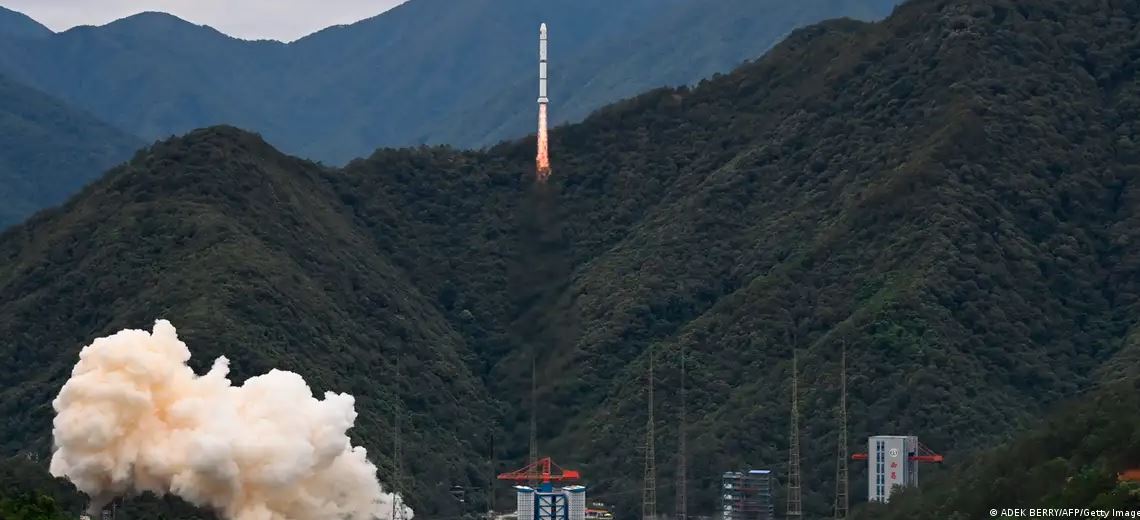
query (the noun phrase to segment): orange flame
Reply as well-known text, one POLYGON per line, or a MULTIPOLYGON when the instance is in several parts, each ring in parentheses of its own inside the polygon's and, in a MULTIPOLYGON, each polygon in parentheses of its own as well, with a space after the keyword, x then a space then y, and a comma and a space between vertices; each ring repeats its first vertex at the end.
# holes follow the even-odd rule
POLYGON ((547 104, 541 103, 539 106, 539 122, 537 145, 536 172, 538 182, 544 183, 549 176, 551 172, 548 150, 547 111, 547 104))

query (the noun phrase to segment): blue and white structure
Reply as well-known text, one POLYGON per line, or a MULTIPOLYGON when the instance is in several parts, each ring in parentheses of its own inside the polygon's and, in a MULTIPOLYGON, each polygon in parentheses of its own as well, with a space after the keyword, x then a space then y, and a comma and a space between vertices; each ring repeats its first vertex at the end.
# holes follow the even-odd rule
POLYGON ((517 520, 585 520, 586 506, 586 487, 579 485, 555 488, 549 483, 542 483, 537 489, 527 486, 515 486, 517 505, 517 520))

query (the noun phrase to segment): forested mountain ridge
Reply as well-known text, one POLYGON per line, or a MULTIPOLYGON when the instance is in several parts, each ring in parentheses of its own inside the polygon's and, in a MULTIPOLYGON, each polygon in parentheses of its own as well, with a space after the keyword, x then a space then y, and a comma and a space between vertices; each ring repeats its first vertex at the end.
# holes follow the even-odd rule
POLYGON ((192 351, 191 365, 202 371, 220 354, 229 357, 236 382, 275 368, 300 372, 319 395, 329 389, 356 395, 362 413, 354 432, 370 449, 372 459, 389 475, 391 451, 385 456, 393 417, 400 413, 404 427, 417 433, 404 441, 405 469, 416 476, 417 501, 436 501, 444 512, 450 474, 474 474, 481 461, 470 444, 483 442, 496 414, 479 380, 470 372, 463 341, 432 306, 355 226, 315 164, 285 157, 254 136, 223 126, 152 146, 90 187, 62 208, 45 212, 0 237, 0 302, 4 372, 21 384, 0 389, 0 415, 7 419, 0 441, 5 452, 29 452, 45 458, 50 447, 51 394, 72 369, 78 349, 96 337, 124 328, 146 328, 157 318, 169 318, 192 351), (394 376, 397 359, 401 359, 406 374, 399 381, 394 376), (51 307, 51 322, 32 317, 51 307), (50 326, 56 319, 68 323, 66 327, 50 326))
POLYGON ((715 72, 727 72, 744 60, 757 57, 794 27, 842 16, 884 17, 897 0, 819 0, 704 3, 696 0, 630 0, 616 3, 597 0, 554 0, 540 4, 526 0, 412 0, 380 15, 354 24, 329 28, 291 43, 240 40, 160 13, 143 13, 100 27, 79 27, 44 38, 7 38, 0 30, 0 72, 89 111, 112 124, 147 139, 161 139, 207 125, 229 124, 257 131, 283 150, 301 156, 340 164, 380 147, 438 143, 466 147, 487 145, 533 132, 534 118, 527 115, 536 95, 537 26, 543 20, 551 26, 552 122, 576 121, 600 106, 660 85, 690 83, 715 72))
MULTIPOLYGON (((708 378, 690 394, 706 414, 694 447, 695 473, 709 475, 728 465, 722 453, 754 452, 750 463, 779 467, 784 457, 789 343, 798 338, 810 413, 805 433, 806 461, 819 478, 806 497, 810 508, 827 509, 831 487, 827 478, 832 443, 835 357, 842 339, 852 347, 853 435, 890 431, 919 431, 932 446, 968 449, 961 441, 1013 430, 1052 400, 1071 393, 1115 350, 1134 321, 1128 241, 1120 238, 1131 218, 1127 180, 1135 175, 1131 144, 1118 135, 1135 135, 1134 106, 1135 5, 1107 27, 1097 27, 1099 11, 1090 4, 1048 4, 1032 7, 998 3, 950 3, 940 10, 930 2, 905 5, 887 22, 849 38, 836 24, 803 31, 801 37, 820 36, 800 54, 777 67, 774 55, 730 80, 736 111, 713 124, 731 126, 716 152, 738 139, 751 139, 711 174, 676 191, 678 203, 621 248, 610 249, 609 267, 592 258, 592 273, 641 272, 639 276, 585 278, 554 316, 583 314, 592 334, 578 343, 588 353, 568 365, 582 367, 588 376, 558 380, 595 396, 593 370, 611 383, 609 405, 598 406, 594 421, 569 420, 583 432, 560 437, 614 451, 611 458, 591 457, 600 466, 626 464, 626 474, 636 474, 638 462, 626 456, 641 441, 626 433, 644 421, 636 382, 646 367, 623 358, 597 362, 661 328, 654 350, 675 364, 679 343, 689 349, 693 379, 708 378), (1087 63, 1073 62, 1066 39, 1098 42, 1087 63), (1042 27, 1075 33, 1038 44, 1042 27), (794 63, 816 63, 797 75, 794 63), (754 431, 743 439, 722 432, 754 431), (616 378, 607 368, 629 367, 616 378)), ((659 431, 659 449, 670 450, 673 412, 663 411, 659 431)), ((677 386, 658 366, 663 387, 677 386)), ((802 41, 793 37, 781 50, 794 50, 802 41)), ((696 94, 685 103, 700 106, 696 94)))
MULTIPOLYGON (((718 475, 727 469, 761 466, 784 472, 792 348, 799 350, 805 510, 830 515, 834 473, 836 382, 840 346, 848 345, 851 452, 870 434, 915 433, 954 463, 1037 422, 1042 413, 1094 386, 1104 375, 1133 373, 1137 316, 1136 176, 1140 2, 960 0, 914 0, 877 25, 838 20, 797 31, 762 59, 691 88, 659 89, 599 111, 552 133, 554 176, 545 190, 532 184, 533 137, 474 152, 447 148, 385 149, 337 170, 284 157, 256 137, 228 128, 213 128, 160 144, 70 201, 0 236, 0 337, 7 371, 26 383, 0 393, 0 411, 15 418, 2 432, 6 450, 23 452, 31 439, 45 445, 50 411, 44 407, 81 345, 97 334, 167 316, 184 329, 199 364, 222 352, 235 356, 235 377, 283 364, 328 388, 356 393, 363 424, 358 439, 385 463, 387 398, 395 393, 419 424, 406 462, 416 479, 409 486, 424 514, 447 513, 446 485, 485 486, 489 428, 495 427, 499 470, 518 465, 526 455, 531 352, 538 353, 541 451, 585 474, 593 494, 616 502, 626 517, 638 511, 647 362, 655 356, 659 482, 668 493, 675 445, 679 352, 685 348, 689 371, 690 474, 693 511, 714 510, 718 475), (393 383, 359 368, 389 373, 393 344, 422 369, 393 383), (162 290, 145 291, 140 284, 167 270, 162 290), (445 459, 416 466, 427 451, 445 459)), ((852 496, 862 500, 865 470, 853 464, 852 496)), ((484 506, 482 493, 471 493, 470 510, 484 506)))
POLYGON ((142 145, 142 141, 98 120, 94 116, 0 75, 0 229, 16 223, 40 209, 63 202, 87 183, 95 179, 107 169, 121 162, 142 145))

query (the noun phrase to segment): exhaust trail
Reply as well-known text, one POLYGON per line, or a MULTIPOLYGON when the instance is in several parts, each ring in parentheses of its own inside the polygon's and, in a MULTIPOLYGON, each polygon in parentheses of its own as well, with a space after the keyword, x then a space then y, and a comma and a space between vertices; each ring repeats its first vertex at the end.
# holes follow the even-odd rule
MULTIPOLYGON (((52 404, 56 412, 53 425, 54 451, 49 469, 54 476, 65 477, 91 498, 89 513, 95 514, 115 497, 150 491, 158 495, 176 495, 197 506, 208 508, 231 520, 391 520, 395 496, 385 492, 363 447, 353 447, 346 433, 357 417, 352 395, 328 392, 318 400, 300 375, 276 369, 233 387, 228 378, 228 359, 220 356, 206 374, 197 376, 187 364, 192 354, 168 321, 157 320, 152 331, 126 330, 99 339, 82 349, 71 375, 52 404)), ((412 518, 412 510, 405 509, 404 518, 412 518)))
POLYGON ((539 105, 539 124, 537 144, 538 145, 536 161, 536 178, 539 183, 545 183, 551 173, 549 154, 547 123, 547 105, 544 103, 539 105))

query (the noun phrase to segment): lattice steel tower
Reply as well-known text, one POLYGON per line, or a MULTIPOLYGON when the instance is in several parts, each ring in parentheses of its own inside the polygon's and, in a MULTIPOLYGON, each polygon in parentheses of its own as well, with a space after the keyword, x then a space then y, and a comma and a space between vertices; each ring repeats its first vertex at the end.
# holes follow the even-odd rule
POLYGON ((489 456, 489 463, 491 470, 487 483, 488 505, 489 518, 494 518, 495 502, 495 471, 497 464, 496 459, 494 430, 492 429, 489 436, 490 445, 489 456))
POLYGON ((799 427, 798 412, 798 375, 796 345, 793 339, 793 353, 791 399, 790 438, 788 475, 787 506, 786 518, 793 519, 802 518, 800 459, 799 427))
MULTIPOLYGON (((529 457, 526 465, 531 466, 537 463, 538 459, 537 434, 537 398, 536 379, 537 381, 536 362, 536 354, 532 346, 532 377, 531 400, 530 435, 529 457)), ((532 480, 527 484, 532 488, 536 488, 539 484, 538 480, 532 480)))
POLYGON ((835 519, 842 520, 847 518, 849 505, 849 488, 847 454, 847 423, 846 400, 846 340, 842 344, 840 379, 839 423, 839 436, 837 442, 837 461, 835 507, 834 506, 835 519))
POLYGON ((653 520, 656 516, 656 490, 654 434, 654 402, 653 395, 654 379, 653 375, 654 355, 653 347, 649 347, 649 363, 647 383, 647 406, 648 416, 646 428, 644 474, 644 487, 643 491, 642 520, 653 520))
MULTIPOLYGON (((400 431, 400 413, 398 405, 394 410, 393 421, 393 494, 391 520, 404 520, 404 508, 401 502, 402 482, 402 473, 400 431)), ((397 387, 400 383, 400 357, 398 356, 396 362, 396 375, 395 380, 397 387)))
POLYGON ((680 366, 681 370, 680 381, 680 403, 678 433, 678 452, 677 457, 678 463, 676 479, 676 501, 675 516, 676 520, 686 520, 687 516, 687 439, 686 430, 687 426, 686 405, 686 381, 685 348, 683 342, 680 348, 680 366))

